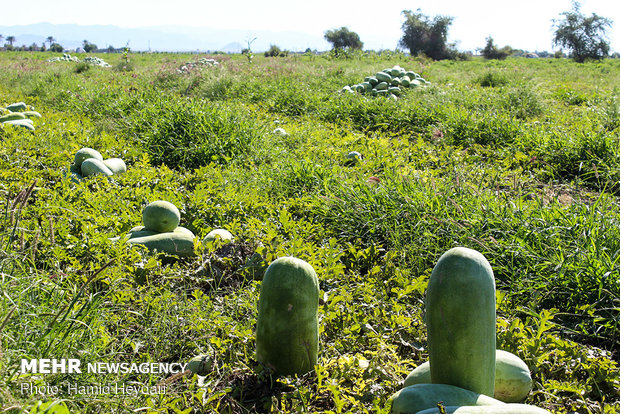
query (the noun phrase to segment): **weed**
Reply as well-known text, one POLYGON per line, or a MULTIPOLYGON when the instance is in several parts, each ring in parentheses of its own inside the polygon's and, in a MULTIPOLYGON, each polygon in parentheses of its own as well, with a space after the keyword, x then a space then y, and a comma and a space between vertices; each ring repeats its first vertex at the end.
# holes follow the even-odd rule
POLYGON ((474 82, 478 84, 483 87, 495 87, 504 86, 509 83, 508 77, 502 73, 491 71, 483 74, 478 77, 474 82))

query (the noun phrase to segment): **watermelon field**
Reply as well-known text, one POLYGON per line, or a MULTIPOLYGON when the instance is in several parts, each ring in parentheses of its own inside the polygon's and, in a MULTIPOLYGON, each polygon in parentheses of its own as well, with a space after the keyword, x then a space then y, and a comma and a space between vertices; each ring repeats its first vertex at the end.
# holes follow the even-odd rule
MULTIPOLYGON (((566 59, 509 58, 503 61, 432 61, 393 52, 334 55, 294 54, 281 58, 239 55, 155 54, 76 54, 73 60, 48 52, 0 52, 0 108, 21 102, 37 114, 29 122, 0 124, 0 413, 389 413, 393 396, 413 369, 429 360, 426 293, 433 269, 444 253, 457 246, 475 250, 488 260, 495 280, 496 348, 517 355, 529 367, 532 383, 523 403, 556 413, 620 414, 620 59, 579 64, 566 59), (278 375, 257 357, 258 300, 267 266, 286 255, 301 259, 314 269, 318 282, 318 360, 311 371, 302 375, 278 375), (142 222, 144 207, 159 199, 178 207, 180 226, 194 233, 192 255, 159 254, 127 239, 142 222), (103 159, 121 158, 127 172, 76 176, 72 168, 78 150, 95 149, 103 159), (185 364, 200 354, 206 366, 196 375, 189 369, 176 373, 86 370, 88 364, 185 364), (415 73, 425 81, 400 87, 399 93, 370 92, 367 78, 396 67, 415 73), (24 372, 23 360, 79 360, 82 372, 24 372), (232 242, 204 237, 216 228, 230 231, 232 242)), ((477 311, 482 303, 471 299, 454 311, 477 311)))

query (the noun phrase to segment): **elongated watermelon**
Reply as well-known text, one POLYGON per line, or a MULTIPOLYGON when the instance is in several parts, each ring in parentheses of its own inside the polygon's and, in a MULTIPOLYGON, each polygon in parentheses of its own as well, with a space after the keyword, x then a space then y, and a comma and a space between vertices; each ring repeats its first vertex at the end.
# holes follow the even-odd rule
MULTIPOLYGON (((493 397, 501 401, 508 403, 514 403, 523 401, 532 389, 532 381, 530 372, 525 362, 515 355, 507 351, 500 350, 496 350, 495 380, 493 397)), ((431 383, 430 363, 428 361, 413 369, 404 381, 404 387, 416 384, 431 383)))
POLYGON ((314 369, 318 356, 318 312, 319 288, 317 276, 311 265, 300 259, 293 257, 281 257, 270 264, 265 273, 260 291, 256 329, 256 346, 257 360, 280 375, 304 374, 314 369))
POLYGON ((386 90, 387 92, 388 87, 389 87, 387 82, 381 82, 375 86, 375 88, 377 91, 386 90))
MULTIPOLYGON (((499 405, 471 406, 444 406, 445 414, 550 414, 550 412, 544 409, 535 406, 524 404, 516 404, 512 403, 510 404, 499 405)), ((417 412, 416 414, 440 414, 438 407, 435 407, 417 412)))
POLYGON ((404 388, 391 396, 389 400, 392 414, 412 414, 430 408, 436 408, 438 403, 454 406, 467 405, 487 405, 491 406, 505 404, 500 401, 488 396, 455 386, 442 384, 416 384, 404 388))
POLYGON ((80 166, 83 177, 94 176, 92 175, 102 174, 106 176, 111 176, 114 174, 102 161, 95 158, 88 158, 82 162, 81 167, 80 166))
POLYGON ((0 116, 0 123, 4 122, 9 121, 24 119, 27 117, 24 114, 19 112, 14 112, 16 113, 11 113, 4 115, 0 116))
POLYGON ((142 234, 133 233, 127 243, 135 245, 142 245, 152 252, 157 252, 184 257, 195 255, 194 248, 194 234, 189 230, 179 226, 172 231, 152 234, 150 230, 144 230, 137 232, 142 234), (131 237, 133 235, 142 237, 131 237))
POLYGON ((25 111, 21 113, 28 118, 42 118, 41 114, 39 112, 35 111, 25 111))
POLYGON ((397 96, 400 96, 401 92, 401 91, 400 87, 396 86, 393 86, 388 88, 388 92, 397 96))
POLYGON ((114 175, 125 173, 128 170, 125 163, 122 159, 118 158, 111 158, 109 159, 103 160, 103 164, 111 170, 114 175))
POLYGON ((443 254, 432 271, 427 288, 425 304, 431 379, 434 384, 449 384, 486 395, 494 395, 496 346, 495 280, 490 264, 480 252, 464 247, 456 247, 443 254))
POLYGON ((2 125, 6 125, 19 126, 27 129, 34 132, 35 128, 31 120, 26 118, 27 119, 19 119, 6 121, 2 122, 2 125))
POLYGON ((20 112, 24 111, 28 109, 28 106, 23 102, 16 102, 18 103, 14 103, 7 106, 6 109, 12 112, 20 112))
POLYGON ((377 72, 375 76, 378 81, 380 82, 384 82, 388 83, 391 82, 392 78, 393 77, 389 74, 385 72, 377 72))

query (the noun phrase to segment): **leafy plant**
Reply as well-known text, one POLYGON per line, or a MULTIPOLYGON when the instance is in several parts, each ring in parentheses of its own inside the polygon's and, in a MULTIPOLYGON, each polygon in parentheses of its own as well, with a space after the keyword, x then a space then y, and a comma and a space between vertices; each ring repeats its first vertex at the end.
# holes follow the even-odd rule
POLYGON ((248 64, 251 64, 253 61, 254 56, 252 51, 251 48, 251 44, 257 39, 255 38, 251 40, 247 40, 247 48, 243 49, 242 54, 245 55, 248 61, 248 64))

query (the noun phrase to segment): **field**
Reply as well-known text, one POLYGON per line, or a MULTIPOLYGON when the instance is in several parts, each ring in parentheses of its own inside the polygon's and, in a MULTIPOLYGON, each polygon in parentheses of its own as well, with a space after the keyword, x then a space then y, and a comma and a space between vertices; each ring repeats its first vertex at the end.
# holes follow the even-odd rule
POLYGON ((278 58, 214 55, 219 67, 185 65, 204 56, 165 54, 98 55, 112 66, 107 68, 72 62, 47 62, 51 53, 0 53, 0 107, 23 100, 43 115, 34 119, 35 131, 7 126, 0 130, 0 403, 6 413, 42 412, 54 401, 53 413, 114 413, 389 412, 388 400, 412 369, 428 359, 423 299, 430 274, 439 257, 451 247, 464 246, 480 251, 492 265, 497 286, 497 347, 518 354, 530 368, 535 385, 525 402, 558 413, 620 413, 620 76, 620 59, 578 64, 565 59, 510 58, 504 61, 433 62, 393 53, 369 53, 340 58, 304 54, 278 58), (255 329, 258 295, 264 270, 275 258, 289 255, 311 263, 320 279, 320 350, 315 372, 299 377, 274 377, 255 359, 255 329), (197 257, 181 259, 149 255, 141 248, 109 240, 140 224, 142 207, 159 198, 173 203, 181 210, 181 224, 197 234, 197 257), (144 374, 25 374, 20 371, 21 359, 74 358, 86 363, 186 362, 197 354, 210 354, 214 364, 207 376, 144 374), (421 74, 431 85, 405 91, 398 100, 338 92, 382 69, 398 65, 421 74), (97 148, 106 158, 121 157, 128 165, 126 174, 110 177, 95 176, 74 184, 67 173, 76 151, 83 147, 97 148), (112 384, 166 388, 164 393, 62 392, 66 383, 76 387, 112 384), (236 236, 233 245, 199 242, 213 228, 226 228, 236 236), (349 151, 359 151, 363 160, 353 164, 345 159, 349 151), (24 393, 24 384, 42 391, 24 393))

